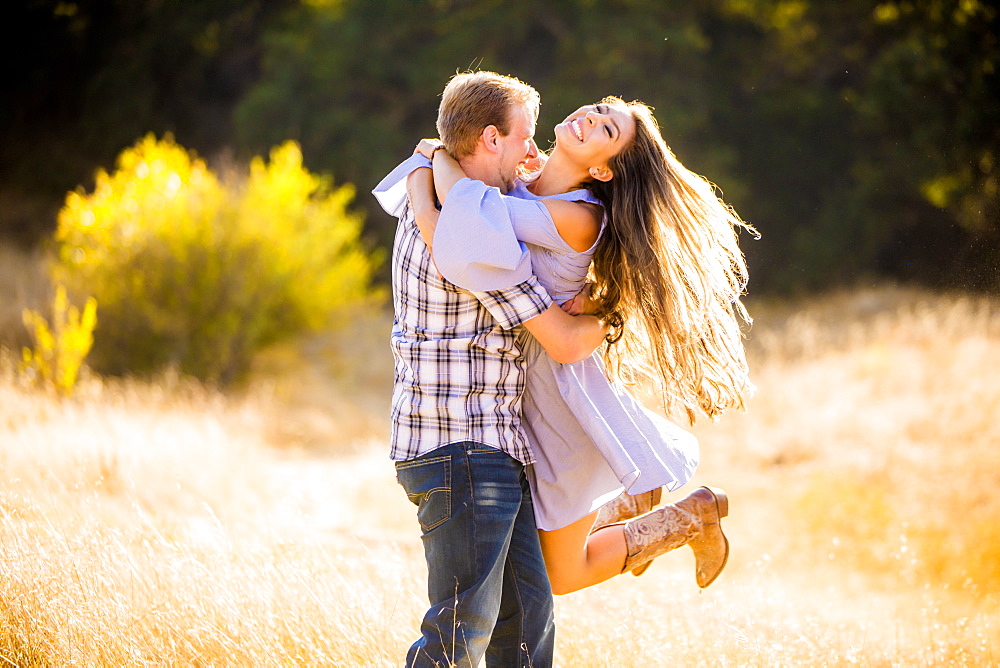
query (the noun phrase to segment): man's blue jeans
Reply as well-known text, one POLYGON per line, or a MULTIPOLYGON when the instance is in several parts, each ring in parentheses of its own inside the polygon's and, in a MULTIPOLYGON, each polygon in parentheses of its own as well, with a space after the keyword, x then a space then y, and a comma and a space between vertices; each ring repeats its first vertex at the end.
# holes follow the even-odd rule
POLYGON ((528 666, 551 667, 554 647, 554 628, 552 595, 536 531, 533 508, 522 464, 498 449, 467 442, 440 447, 413 460, 396 462, 397 478, 417 510, 428 569, 429 608, 421 624, 421 638, 410 647, 406 666, 457 666, 475 668, 485 654, 486 665, 507 668, 528 666))

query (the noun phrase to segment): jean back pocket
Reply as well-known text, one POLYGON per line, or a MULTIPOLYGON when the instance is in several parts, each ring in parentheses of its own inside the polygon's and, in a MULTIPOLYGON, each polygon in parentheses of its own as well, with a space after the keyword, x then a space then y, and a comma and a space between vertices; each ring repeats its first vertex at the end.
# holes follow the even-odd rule
POLYGON ((418 521, 424 534, 446 522, 451 516, 451 456, 438 456, 425 459, 421 458, 396 463, 397 479, 405 491, 409 500, 417 506, 418 521))

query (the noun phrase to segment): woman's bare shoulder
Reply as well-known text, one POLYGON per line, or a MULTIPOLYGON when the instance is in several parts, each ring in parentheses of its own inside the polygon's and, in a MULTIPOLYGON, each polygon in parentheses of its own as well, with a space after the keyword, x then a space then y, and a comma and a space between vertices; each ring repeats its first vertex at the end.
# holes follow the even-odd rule
POLYGON ((602 214, 602 208, 598 205, 585 202, 553 199, 544 199, 543 203, 549 211, 559 235, 575 251, 584 252, 590 249, 597 240, 599 234, 602 214))

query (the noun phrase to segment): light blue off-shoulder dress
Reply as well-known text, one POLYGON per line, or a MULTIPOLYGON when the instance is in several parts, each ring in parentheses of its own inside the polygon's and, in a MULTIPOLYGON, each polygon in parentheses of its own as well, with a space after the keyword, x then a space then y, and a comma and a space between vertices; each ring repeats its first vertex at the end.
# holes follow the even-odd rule
MULTIPOLYGON (((524 329, 518 340, 526 361, 526 383, 522 406, 522 423, 535 459, 526 469, 532 492, 537 526, 545 531, 561 528, 584 517, 625 490, 636 495, 661 486, 673 491, 692 478, 698 463, 698 442, 690 433, 641 405, 619 384, 608 380, 599 352, 571 365, 554 362, 535 339, 524 329)), ((595 247, 583 253, 573 250, 559 235, 545 205, 520 181, 508 195, 471 179, 461 179, 451 190, 440 215, 433 242, 433 258, 443 277, 459 286, 476 292, 507 288, 535 275, 557 304, 565 302, 582 290, 595 247)), ((405 177, 415 168, 430 164, 417 154, 396 168, 373 192, 387 211, 399 216, 405 201, 405 177)), ((587 190, 575 190, 551 198, 598 203, 587 190)))

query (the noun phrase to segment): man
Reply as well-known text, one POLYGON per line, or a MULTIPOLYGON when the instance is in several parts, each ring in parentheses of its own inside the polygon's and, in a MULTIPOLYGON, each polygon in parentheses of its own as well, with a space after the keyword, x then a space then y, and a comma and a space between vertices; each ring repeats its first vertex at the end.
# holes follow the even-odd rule
MULTIPOLYGON (((429 608, 421 623, 421 636, 408 651, 407 666, 456 665, 475 667, 484 656, 488 666, 549 666, 552 662, 554 635, 552 596, 536 532, 531 500, 523 468, 534 460, 518 421, 525 374, 514 328, 523 324, 557 361, 570 362, 585 358, 604 340, 604 326, 592 316, 570 317, 555 305, 534 277, 506 289, 479 293, 464 291, 439 276, 409 206, 386 206, 385 189, 411 168, 404 163, 373 191, 386 207, 400 215, 393 252, 393 292, 395 319, 391 338, 396 370, 392 415, 392 459, 396 460, 397 478, 417 510, 428 569, 429 608)), ((506 192, 512 187, 518 167, 539 156, 533 138, 539 99, 533 88, 515 79, 484 71, 456 75, 446 86, 439 109, 438 133, 469 177, 506 192)))

